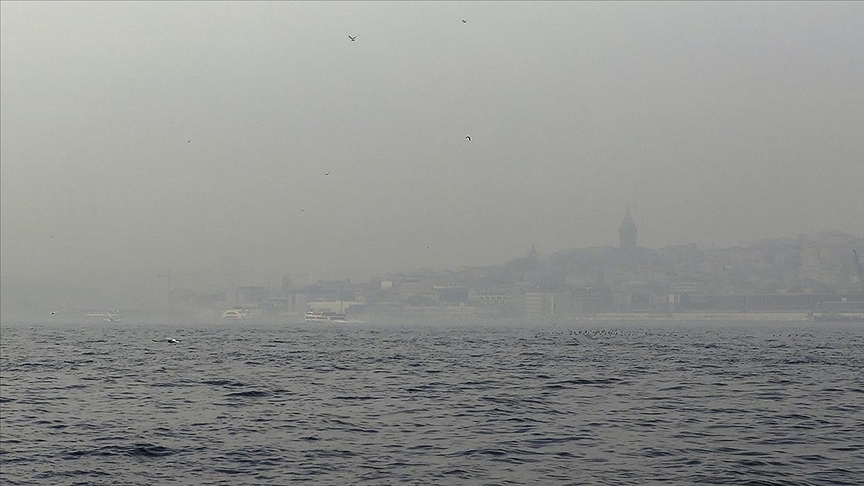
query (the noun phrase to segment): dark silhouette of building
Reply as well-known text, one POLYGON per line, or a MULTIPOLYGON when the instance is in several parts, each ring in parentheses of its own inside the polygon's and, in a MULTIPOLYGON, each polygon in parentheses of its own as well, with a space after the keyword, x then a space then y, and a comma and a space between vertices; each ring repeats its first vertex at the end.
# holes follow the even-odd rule
POLYGON ((632 250, 637 248, 637 228, 632 219, 629 208, 628 208, 625 213, 623 221, 619 227, 619 236, 620 248, 624 250, 632 250))

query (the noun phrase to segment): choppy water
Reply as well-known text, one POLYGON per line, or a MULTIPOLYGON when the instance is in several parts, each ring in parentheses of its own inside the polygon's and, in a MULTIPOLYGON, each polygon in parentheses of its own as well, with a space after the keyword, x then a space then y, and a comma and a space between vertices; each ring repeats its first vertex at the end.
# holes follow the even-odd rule
POLYGON ((134 325, 127 323, 67 327, 3 324, 0 340, 0 484, 376 484, 864 484, 864 327, 852 325, 776 324, 648 324, 527 327, 426 327, 322 324, 289 326, 222 322, 209 325, 134 325), (180 343, 153 342, 170 336, 180 343))

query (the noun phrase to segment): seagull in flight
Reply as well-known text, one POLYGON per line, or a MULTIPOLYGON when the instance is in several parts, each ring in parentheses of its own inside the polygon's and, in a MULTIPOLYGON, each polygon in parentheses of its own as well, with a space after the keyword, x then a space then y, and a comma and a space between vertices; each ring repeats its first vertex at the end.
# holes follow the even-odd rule
POLYGON ((463 24, 468 22, 466 21, 468 20, 463 19, 461 20, 463 24))
POLYGON ((471 141, 471 137, 470 136, 466 136, 465 139, 470 142, 471 141))
POLYGON ((352 42, 356 40, 356 39, 359 34, 357 35, 353 35, 355 36, 348 35, 349 38, 352 42))
POLYGON ((51 315, 55 315, 58 314, 58 311, 51 311, 50 313, 51 315))

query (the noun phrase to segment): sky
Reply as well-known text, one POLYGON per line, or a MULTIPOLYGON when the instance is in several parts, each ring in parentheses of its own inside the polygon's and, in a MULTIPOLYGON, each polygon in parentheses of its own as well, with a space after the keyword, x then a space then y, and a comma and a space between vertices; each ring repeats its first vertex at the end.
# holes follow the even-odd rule
POLYGON ((283 275, 363 280, 392 271, 501 264, 525 253, 533 243, 542 255, 570 248, 617 244, 617 229, 628 207, 639 230, 639 245, 651 248, 695 242, 702 248, 748 246, 760 240, 828 230, 864 235, 864 2, 845 2, 22 2, 2 1, 0 9, 0 273, 5 278, 134 291, 159 288, 170 271, 174 285, 203 290, 240 285, 276 285, 283 275))

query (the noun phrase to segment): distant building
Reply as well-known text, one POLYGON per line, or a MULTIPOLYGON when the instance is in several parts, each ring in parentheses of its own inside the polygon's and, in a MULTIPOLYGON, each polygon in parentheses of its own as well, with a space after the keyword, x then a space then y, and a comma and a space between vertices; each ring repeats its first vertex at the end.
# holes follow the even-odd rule
POLYGON ((469 303, 469 291, 468 287, 462 286, 434 286, 433 289, 439 302, 446 305, 461 304, 469 303))
POLYGON ((629 208, 628 208, 625 213, 623 221, 619 227, 619 245, 622 250, 632 250, 637 248, 637 228, 634 222, 633 222, 629 208))
POLYGON ((262 302, 266 297, 265 288, 258 286, 244 286, 242 287, 237 287, 236 292, 236 297, 235 301, 237 305, 250 305, 262 302))
POLYGON ((520 313, 524 315, 535 316, 542 316, 553 315, 555 312, 555 295, 551 292, 527 292, 521 295, 522 299, 520 307, 520 313))

